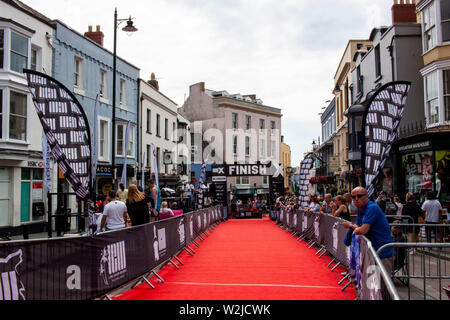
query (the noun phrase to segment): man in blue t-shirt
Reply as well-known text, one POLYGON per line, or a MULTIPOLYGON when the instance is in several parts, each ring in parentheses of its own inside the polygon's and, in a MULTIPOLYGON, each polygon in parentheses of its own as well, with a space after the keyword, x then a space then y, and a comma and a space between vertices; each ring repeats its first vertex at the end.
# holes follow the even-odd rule
MULTIPOLYGON (((352 198, 355 205, 358 208, 357 213, 357 221, 355 225, 347 221, 341 224, 346 228, 351 228, 356 235, 365 235, 371 242, 373 247, 376 251, 385 244, 392 243, 393 241, 390 228, 386 218, 379 206, 375 203, 369 200, 366 189, 362 187, 357 187, 352 192, 352 198)), ((394 254, 393 248, 387 248, 381 252, 379 256, 389 275, 392 271, 392 257, 394 254)))

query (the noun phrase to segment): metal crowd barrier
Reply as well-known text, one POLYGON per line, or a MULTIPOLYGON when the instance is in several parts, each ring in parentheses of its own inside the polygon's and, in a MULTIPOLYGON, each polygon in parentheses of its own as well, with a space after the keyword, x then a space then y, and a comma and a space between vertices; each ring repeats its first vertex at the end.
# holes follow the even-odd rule
POLYGON ((408 300, 418 300, 421 295, 424 300, 430 299, 443 300, 442 292, 444 289, 443 284, 449 285, 450 281, 445 282, 442 280, 450 280, 450 276, 447 272, 447 268, 450 260, 450 243, 390 243, 379 248, 377 252, 379 254, 387 248, 394 248, 397 254, 392 258, 393 270, 391 277, 399 282, 399 286, 406 287, 408 300), (415 280, 420 279, 421 281, 415 280))
MULTIPOLYGON (((404 291, 407 290, 403 295, 409 300, 414 300, 419 299, 422 295, 423 299, 431 298, 440 300, 443 298, 442 291, 442 281, 450 279, 446 271, 450 265, 450 243, 439 243, 439 241, 447 240, 449 224, 415 224, 393 223, 391 224, 394 243, 383 247, 379 249, 379 253, 386 247, 394 247, 396 251, 396 255, 392 258, 393 269, 392 276, 398 283, 398 288, 404 291), (415 239, 424 240, 433 240, 425 237, 416 237, 416 228, 428 229, 435 232, 435 242, 415 242, 415 239), (427 279, 432 280, 428 282, 432 287, 426 286, 427 279), (408 239, 408 234, 412 234, 412 238, 408 239), (440 239, 436 238, 439 233, 440 239)), ((450 284, 447 280, 446 286, 450 284)))
MULTIPOLYGON (((385 215, 386 218, 388 218, 388 220, 399 220, 403 223, 414 223, 414 218, 408 215, 385 215)), ((351 221, 352 223, 356 223, 357 215, 351 215, 351 221)))
POLYGON ((0 300, 86 300, 98 298, 110 298, 109 294, 131 283, 135 285, 144 282, 153 287, 148 278, 154 275, 162 280, 155 271, 168 262, 178 268, 175 260, 182 264, 177 255, 184 250, 192 254, 196 254, 189 244, 199 245, 197 239, 203 240, 224 217, 224 207, 216 206, 144 225, 102 233, 92 237, 84 236, 62 238, 0 242, 0 300))
POLYGON ((383 264, 373 248, 371 242, 364 236, 360 237, 360 256, 354 257, 359 263, 359 269, 355 271, 351 270, 350 258, 351 258, 350 248, 344 244, 344 239, 349 231, 340 224, 345 220, 327 214, 311 213, 300 210, 290 212, 286 212, 282 209, 277 212, 277 217, 275 223, 287 232, 291 232, 291 237, 298 236, 297 241, 307 241, 307 248, 315 247, 319 250, 315 253, 321 258, 327 254, 331 260, 328 265, 333 273, 340 266, 346 270, 338 284, 343 286, 340 290, 345 291, 348 286, 353 285, 356 291, 359 300, 400 300, 397 290, 383 264))

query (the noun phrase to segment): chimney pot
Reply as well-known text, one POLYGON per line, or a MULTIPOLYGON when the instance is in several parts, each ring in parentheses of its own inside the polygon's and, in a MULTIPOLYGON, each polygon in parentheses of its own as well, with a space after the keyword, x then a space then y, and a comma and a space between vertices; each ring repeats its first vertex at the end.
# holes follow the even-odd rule
POLYGON ((393 24, 398 23, 417 23, 417 21, 416 8, 414 3, 413 0, 394 0, 394 3, 392 7, 392 22, 393 24))
POLYGON ((149 84, 157 90, 159 91, 159 84, 154 73, 152 73, 151 76, 151 80, 148 81, 148 85, 149 84))
POLYGON ((85 33, 84 36, 90 39, 100 45, 103 46, 104 35, 103 32, 100 31, 100 25, 97 25, 96 27, 96 31, 93 31, 93 29, 91 25, 89 25, 88 28, 88 32, 85 33))

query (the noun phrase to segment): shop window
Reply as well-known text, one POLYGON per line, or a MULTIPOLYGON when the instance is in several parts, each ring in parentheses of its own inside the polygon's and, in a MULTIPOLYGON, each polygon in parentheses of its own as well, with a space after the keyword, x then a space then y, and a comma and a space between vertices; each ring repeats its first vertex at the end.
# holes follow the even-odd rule
POLYGON ((22 168, 21 173, 21 222, 24 223, 35 221, 42 221, 44 218, 42 210, 36 210, 38 206, 42 208, 44 202, 43 177, 43 169, 38 169, 22 168))
POLYGON ((450 150, 441 150, 435 152, 436 170, 436 187, 437 197, 442 203, 446 202, 447 204, 450 203, 450 150))
POLYGON ((427 191, 431 191, 433 188, 433 174, 432 151, 425 151, 420 153, 407 154, 402 156, 402 161, 405 174, 405 179, 406 191, 410 192, 424 196, 427 191))

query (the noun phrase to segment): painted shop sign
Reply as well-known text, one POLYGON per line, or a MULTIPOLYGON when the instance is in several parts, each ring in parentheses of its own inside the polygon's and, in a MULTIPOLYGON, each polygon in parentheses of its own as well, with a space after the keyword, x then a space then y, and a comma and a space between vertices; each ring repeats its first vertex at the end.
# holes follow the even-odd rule
POLYGON ((400 146, 399 149, 400 152, 409 151, 413 151, 417 150, 431 147, 431 141, 422 141, 424 142, 420 142, 407 145, 403 146, 400 146))

